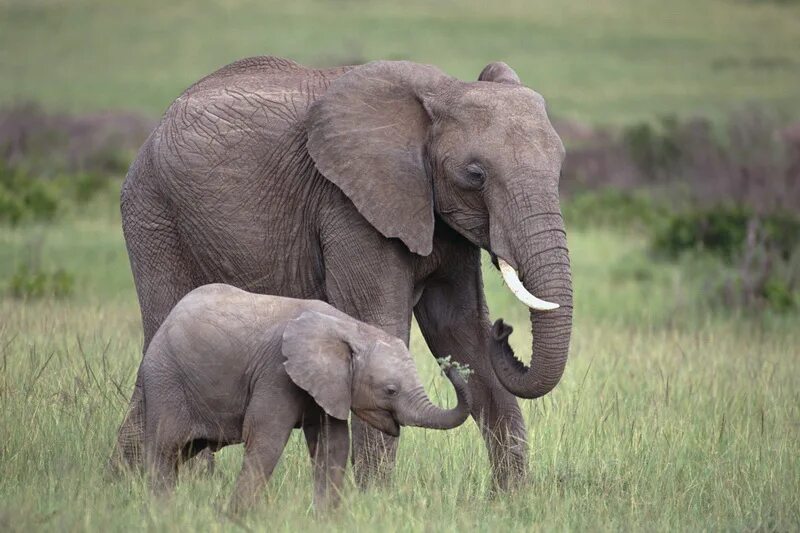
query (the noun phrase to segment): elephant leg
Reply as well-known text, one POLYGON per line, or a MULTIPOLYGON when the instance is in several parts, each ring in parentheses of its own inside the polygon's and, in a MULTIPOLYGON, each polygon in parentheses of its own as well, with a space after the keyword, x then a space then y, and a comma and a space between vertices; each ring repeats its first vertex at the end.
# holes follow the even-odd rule
MULTIPOLYGON (((516 397, 501 387, 493 374, 487 379, 486 373, 477 373, 470 381, 474 401, 472 416, 480 428, 486 444, 492 470, 493 489, 502 491, 512 489, 523 482, 527 474, 528 450, 525 424, 516 397)), ((473 359, 465 357, 465 361, 471 363, 473 359)))
MULTIPOLYGON (((363 491, 373 484, 384 485, 390 480, 395 462, 398 442, 398 438, 389 435, 373 427, 356 416, 351 416, 352 452, 351 460, 354 470, 354 476, 357 484, 363 491)), ((373 322, 371 323, 398 337, 408 346, 410 329, 410 304, 409 306, 408 318, 404 319, 405 324, 396 324, 392 327, 373 322)), ((359 315, 348 312, 352 316, 369 323, 371 322, 359 317, 359 315)))
MULTIPOLYGON (((381 432, 376 430, 355 416, 351 416, 354 454, 359 453, 359 460, 354 462, 354 468, 357 472, 356 481, 361 488, 366 488, 370 481, 379 479, 384 480, 388 477, 396 451, 396 439, 381 432), (384 435, 386 440, 377 442, 369 439, 374 439, 376 431, 379 437, 384 435)), ((325 501, 325 487, 317 478, 325 469, 324 463, 320 464, 318 454, 323 453, 320 443, 326 436, 324 428, 325 418, 331 419, 323 415, 308 422, 303 426, 303 430, 315 476, 315 501, 325 501)), ((345 424, 345 433, 350 432, 345 424)), ((348 436, 348 448, 351 443, 348 436)))
POLYGON ((309 416, 304 422, 302 427, 312 465, 312 468, 316 466, 317 451, 321 427, 324 420, 324 412, 317 417, 309 416))
MULTIPOLYGON (((144 462, 151 492, 156 495, 167 495, 173 491, 177 480, 178 468, 181 461, 181 452, 185 445, 185 435, 188 433, 186 429, 185 414, 180 404, 174 404, 170 406, 169 412, 164 412, 161 403, 155 400, 149 404, 149 412, 146 417, 144 441, 144 462), (184 421, 179 420, 183 417, 184 421)), ((158 394, 154 394, 152 398, 158 398, 158 394)))
MULTIPOLYGON (((123 229, 140 305, 144 332, 143 352, 147 349, 158 328, 175 304, 187 293, 200 284, 193 272, 191 261, 181 249, 179 236, 166 208, 159 207, 156 201, 148 202, 146 198, 133 197, 123 190, 122 202, 123 229)), ((142 440, 144 428, 143 398, 141 376, 137 371, 137 378, 125 417, 118 431, 116 444, 109 462, 111 473, 117 473, 126 468, 140 468, 142 464, 142 440)), ((209 457, 210 452, 204 452, 205 458, 209 457)))
POLYGON ((108 470, 113 475, 119 475, 127 468, 135 469, 142 465, 142 448, 143 442, 142 435, 144 423, 143 403, 141 379, 137 371, 137 377, 124 419, 118 430, 116 442, 108 463, 108 470))
POLYGON ((170 494, 174 489, 176 483, 180 449, 179 445, 161 439, 146 446, 146 460, 148 467, 148 475, 151 492, 158 495, 170 494))
POLYGON ((243 512, 254 505, 275 468, 286 445, 294 425, 291 412, 277 413, 269 407, 276 403, 256 400, 251 402, 245 415, 243 437, 245 450, 243 464, 237 480, 230 504, 231 511, 235 513, 243 512))
POLYGON ((342 488, 350 444, 348 422, 333 418, 322 413, 315 423, 304 428, 314 470, 314 506, 318 511, 337 506, 340 500, 342 488))
POLYGON ((471 246, 446 252, 447 262, 426 286, 415 308, 415 315, 427 344, 435 357, 451 356, 457 362, 468 365, 473 371, 468 382, 472 396, 472 416, 480 428, 488 450, 494 487, 499 490, 505 490, 519 484, 527 474, 527 446, 525 425, 516 398, 503 387, 495 376, 488 357, 489 319, 483 293, 483 287, 478 250, 471 246))
MULTIPOLYGON (((413 291, 412 266, 407 252, 399 242, 387 240, 372 229, 364 219, 343 216, 339 219, 347 223, 346 227, 332 228, 331 237, 324 239, 324 251, 326 274, 326 292, 328 301, 331 305, 357 319, 377 327, 401 339, 408 345, 409 339, 413 291), (349 237, 348 232, 359 232, 349 237)), ((361 490, 373 483, 385 484, 391 476, 396 456, 397 440, 353 416, 351 420, 352 450, 351 461, 353 465, 355 479, 361 490)))

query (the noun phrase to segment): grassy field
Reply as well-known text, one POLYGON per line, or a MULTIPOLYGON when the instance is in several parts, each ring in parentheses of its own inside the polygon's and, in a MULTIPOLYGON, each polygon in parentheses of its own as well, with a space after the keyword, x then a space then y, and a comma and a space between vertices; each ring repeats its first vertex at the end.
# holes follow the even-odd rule
POLYGON ((287 2, 236 0, 136 0, 0 0, 0 103, 29 98, 59 109, 133 108, 157 115, 188 85, 213 70, 241 57, 269 54, 284 56, 312 65, 361 62, 376 58, 407 59, 432 63, 463 79, 474 79, 486 63, 501 58, 516 68, 525 82, 546 96, 555 114, 596 122, 625 122, 651 118, 656 112, 717 115, 748 100, 756 100, 795 115, 800 81, 800 3, 744 0, 626 0, 564 3, 557 0, 513 0, 497 5, 480 1, 298 0, 287 2))
MULTIPOLYGON (((81 215, 71 215, 57 226, 0 227, 0 278, 7 278, 13 266, 39 254, 44 268, 63 267, 76 274, 76 293, 71 299, 27 302, 5 298, 0 301, 0 530, 125 530, 247 529, 294 530, 325 528, 344 531, 569 530, 796 530, 800 525, 800 354, 796 333, 797 315, 764 316, 757 320, 710 313, 697 303, 695 282, 678 267, 649 262, 643 239, 602 230, 571 233, 577 308, 572 356, 563 380, 556 391, 541 400, 521 403, 530 428, 531 484, 515 494, 489 499, 488 461, 477 429, 471 422, 452 432, 404 430, 394 484, 362 495, 349 483, 342 509, 321 520, 312 514, 310 468, 300 433, 294 435, 271 482, 264 505, 241 520, 222 511, 240 464, 240 447, 223 450, 217 475, 210 479, 187 471, 172 503, 150 502, 142 479, 131 477, 112 484, 103 479, 103 466, 124 409, 140 353, 140 323, 117 216, 108 197, 81 215)), ((520 353, 529 352, 525 310, 511 299, 496 273, 487 271, 487 290, 493 317, 503 316, 519 327, 511 339, 520 353)), ((443 404, 454 405, 451 392, 416 331, 411 344, 429 392, 443 404)))
MULTIPOLYGON (((141 323, 119 222, 116 190, 109 190, 83 209, 71 208, 53 224, 0 225, 0 531, 59 530, 187 530, 478 531, 711 530, 794 531, 800 527, 800 312, 749 314, 709 307, 695 266, 653 261, 644 234, 599 228, 569 231, 576 304, 572 349, 565 376, 555 391, 541 400, 521 402, 529 428, 531 476, 528 485, 516 493, 490 498, 488 459, 477 428, 471 422, 452 432, 405 429, 392 485, 360 494, 349 473, 344 505, 329 517, 316 517, 311 510, 311 469, 300 433, 294 435, 271 482, 263 505, 241 519, 223 511, 242 457, 239 446, 222 451, 215 477, 185 471, 173 502, 151 501, 141 477, 108 482, 103 469, 130 393, 141 350, 141 323), (46 270, 62 268, 75 276, 74 294, 64 299, 15 300, 5 288, 20 264, 38 264, 46 270)), ((524 81, 544 94, 556 114, 596 123, 627 123, 665 113, 718 117, 751 99, 796 117, 800 81, 800 3, 730 0, 656 2, 627 0, 571 3, 515 0, 493 5, 477 1, 298 1, 282 3, 247 1, 0 0, 0 106, 21 100, 41 102, 49 109, 82 112, 110 108, 137 109, 156 117, 184 87, 217 67, 247 55, 276 54, 314 65, 360 62, 376 58, 404 58, 436 64, 462 79, 474 79, 487 62, 501 58, 517 69, 524 81)), ((527 313, 502 286, 498 273, 486 268, 487 295, 493 318, 504 317, 517 327, 511 342, 521 355, 530 352, 527 313)), ((441 404, 454 405, 453 393, 415 330, 411 344, 428 390, 441 404)))

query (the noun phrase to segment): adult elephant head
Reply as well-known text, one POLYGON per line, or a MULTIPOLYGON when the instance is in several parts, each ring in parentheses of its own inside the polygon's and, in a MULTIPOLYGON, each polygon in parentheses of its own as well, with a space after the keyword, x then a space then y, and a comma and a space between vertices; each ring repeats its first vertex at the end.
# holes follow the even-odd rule
POLYGON ((531 365, 526 367, 507 350, 491 358, 498 379, 512 394, 529 399, 547 394, 559 381, 566 363, 572 324, 572 289, 566 235, 559 205, 558 184, 564 153, 562 142, 550 123, 542 96, 521 84, 515 72, 503 63, 493 63, 485 68, 477 82, 466 83, 447 76, 435 67, 407 62, 378 61, 354 68, 334 81, 310 109, 307 120, 308 149, 319 171, 338 186, 351 200, 363 216, 387 238, 398 238, 413 252, 422 256, 431 254, 436 217, 494 257, 514 294, 530 308, 533 338, 531 365))

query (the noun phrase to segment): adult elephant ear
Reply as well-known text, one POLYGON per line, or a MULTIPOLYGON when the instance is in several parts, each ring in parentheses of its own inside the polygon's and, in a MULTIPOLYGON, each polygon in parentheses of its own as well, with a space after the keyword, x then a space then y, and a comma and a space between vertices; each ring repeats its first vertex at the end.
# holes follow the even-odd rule
POLYGON ((352 382, 351 348, 347 341, 349 325, 342 320, 317 312, 307 311, 287 324, 282 337, 282 352, 286 359, 284 366, 290 378, 295 384, 309 393, 315 401, 328 415, 341 420, 347 420, 350 411, 352 382))
POLYGON ((435 67, 403 61, 376 61, 355 68, 335 80, 323 96, 313 103, 307 116, 308 150, 319 171, 342 190, 368 222, 387 238, 398 238, 414 253, 425 256, 432 251, 434 223, 432 182, 426 170, 425 144, 433 117, 436 100, 448 82, 454 81, 435 67))
POLYGON ((483 69, 479 76, 478 81, 483 81, 501 83, 512 85, 520 85, 521 81, 517 74, 510 66, 503 62, 498 61, 490 63, 483 69))

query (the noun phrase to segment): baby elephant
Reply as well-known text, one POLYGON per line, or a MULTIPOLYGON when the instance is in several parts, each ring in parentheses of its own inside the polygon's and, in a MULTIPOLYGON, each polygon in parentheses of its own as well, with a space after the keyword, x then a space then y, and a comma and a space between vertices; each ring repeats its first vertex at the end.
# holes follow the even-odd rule
POLYGON ((324 302, 252 294, 227 285, 217 284, 202 286, 186 295, 171 311, 152 340, 140 368, 145 402, 145 451, 154 490, 170 490, 175 484, 178 464, 207 447, 215 451, 224 446, 244 442, 244 461, 231 503, 234 511, 251 505, 273 471, 293 428, 302 427, 312 460, 315 483, 314 502, 318 508, 337 503, 349 450, 348 416, 350 411, 380 430, 397 437, 401 425, 446 429, 457 427, 468 417, 470 400, 466 384, 455 369, 445 370, 456 390, 458 405, 449 411, 432 405, 420 382, 412 357, 402 341, 339 311, 324 302))

